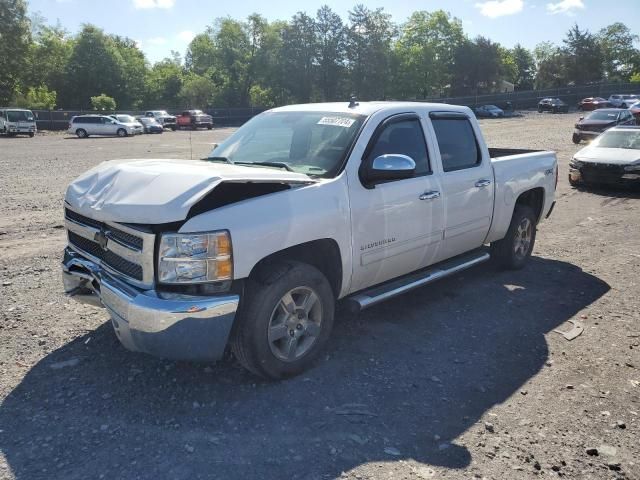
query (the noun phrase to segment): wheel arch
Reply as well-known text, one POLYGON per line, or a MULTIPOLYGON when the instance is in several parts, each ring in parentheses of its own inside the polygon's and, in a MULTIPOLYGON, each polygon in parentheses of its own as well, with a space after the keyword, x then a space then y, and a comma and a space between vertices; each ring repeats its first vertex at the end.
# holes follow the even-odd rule
POLYGON ((534 212, 537 224, 541 219, 544 207, 545 193, 544 187, 536 187, 523 192, 519 195, 515 203, 514 210, 520 205, 530 206, 534 212))
POLYGON ((343 274, 342 261, 339 245, 334 239, 325 238, 294 245, 273 253, 263 258, 256 263, 251 270, 249 277, 260 280, 266 279, 271 271, 270 267, 280 261, 287 260, 292 260, 312 265, 325 275, 331 286, 333 292, 336 299, 339 298, 342 285, 343 274))

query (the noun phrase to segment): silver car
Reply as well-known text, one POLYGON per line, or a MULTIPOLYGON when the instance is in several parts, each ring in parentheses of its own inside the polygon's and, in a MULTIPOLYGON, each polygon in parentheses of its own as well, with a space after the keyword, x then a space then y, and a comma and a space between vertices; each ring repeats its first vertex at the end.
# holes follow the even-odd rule
POLYGON ((109 116, 114 119, 123 124, 129 125, 133 127, 135 131, 135 134, 144 134, 144 128, 142 124, 134 117, 130 115, 124 114, 114 114, 109 116))
POLYGON ((633 104, 640 100, 639 96, 636 94, 612 94, 608 100, 612 107, 619 108, 629 108, 633 104))
POLYGON ((110 136, 115 136, 124 137, 136 134, 136 127, 130 124, 120 122, 112 117, 101 115, 80 115, 82 116, 73 116, 69 124, 68 133, 73 134, 81 138, 85 138, 91 135, 110 136))

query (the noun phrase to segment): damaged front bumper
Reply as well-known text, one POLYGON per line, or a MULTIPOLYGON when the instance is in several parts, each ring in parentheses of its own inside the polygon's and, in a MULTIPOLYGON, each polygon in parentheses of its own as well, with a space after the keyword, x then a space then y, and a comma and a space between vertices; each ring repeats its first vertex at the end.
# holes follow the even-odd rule
POLYGON ((81 302, 107 308, 117 337, 127 349, 169 359, 196 361, 214 361, 220 359, 224 352, 239 303, 239 296, 232 294, 208 297, 161 293, 154 290, 142 290, 131 286, 107 272, 96 263, 67 248, 64 253, 63 268, 63 281, 66 294, 81 302))

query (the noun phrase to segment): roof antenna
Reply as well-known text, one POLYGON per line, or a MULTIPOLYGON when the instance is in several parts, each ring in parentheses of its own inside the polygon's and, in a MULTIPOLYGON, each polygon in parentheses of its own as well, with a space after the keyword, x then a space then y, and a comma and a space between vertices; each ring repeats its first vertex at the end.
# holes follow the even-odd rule
POLYGON ((348 106, 348 108, 354 108, 360 104, 357 102, 357 98, 356 95, 352 94, 350 97, 350 102, 348 106))

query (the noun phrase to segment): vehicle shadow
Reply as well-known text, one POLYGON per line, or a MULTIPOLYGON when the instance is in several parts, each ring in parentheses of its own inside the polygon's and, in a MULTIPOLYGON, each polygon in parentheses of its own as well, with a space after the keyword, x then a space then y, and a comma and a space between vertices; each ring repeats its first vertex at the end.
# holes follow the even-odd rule
POLYGON ((640 184, 636 185, 615 185, 593 184, 588 185, 578 185, 572 188, 583 193, 589 193, 600 196, 609 197, 602 202, 605 205, 616 199, 640 199, 640 184))
POLYGON ((432 466, 463 468, 471 462, 471 451, 455 440, 476 423, 490 408, 508 399, 544 367, 550 353, 544 336, 609 291, 607 283, 571 264, 549 259, 533 258, 524 271, 504 272, 482 266, 397 298, 354 317, 340 312, 327 354, 314 369, 299 377, 278 383, 259 381, 229 360, 212 367, 164 361, 124 351, 107 324, 49 354, 33 367, 0 406, 0 447, 16 480, 40 478, 140 478, 309 479, 332 478, 367 462, 410 459, 432 466))

